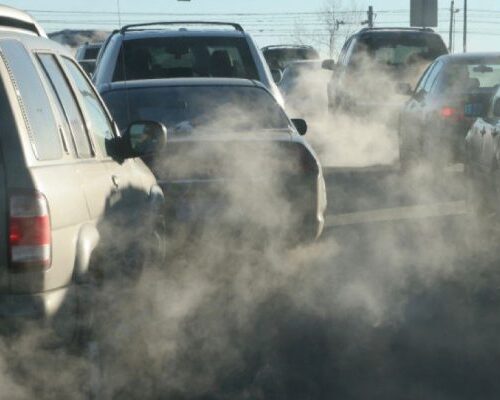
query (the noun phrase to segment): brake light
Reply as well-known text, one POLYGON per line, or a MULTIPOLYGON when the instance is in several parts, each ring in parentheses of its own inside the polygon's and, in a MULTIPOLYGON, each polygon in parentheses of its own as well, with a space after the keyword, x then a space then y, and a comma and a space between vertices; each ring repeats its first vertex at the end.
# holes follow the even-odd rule
POLYGON ((455 118, 455 119, 459 119, 463 117, 463 114, 459 112, 460 111, 455 108, 451 107, 443 107, 440 111, 440 116, 446 119, 455 118))
POLYGON ((318 171, 318 167, 316 161, 309 153, 306 149, 301 149, 300 152, 300 156, 302 171, 308 173, 317 173, 318 171))
POLYGON ((43 194, 35 191, 28 191, 11 194, 9 202, 9 237, 10 267, 14 272, 26 270, 41 270, 49 268, 51 264, 51 229, 50 218, 47 200, 43 194))

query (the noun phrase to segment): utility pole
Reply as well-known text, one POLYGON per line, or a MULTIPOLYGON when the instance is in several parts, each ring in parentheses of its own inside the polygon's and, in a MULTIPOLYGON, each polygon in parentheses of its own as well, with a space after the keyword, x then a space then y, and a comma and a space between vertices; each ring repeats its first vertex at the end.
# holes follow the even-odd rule
POLYGON ((459 12, 460 11, 459 9, 455 9, 454 5, 455 1, 451 0, 450 11, 450 17, 449 38, 449 44, 448 49, 451 54, 454 50, 454 44, 455 18, 455 14, 459 12))
POLYGON ((118 28, 121 28, 122 26, 121 15, 121 11, 120 0, 118 0, 116 1, 117 5, 117 10, 118 24, 118 28))
POLYGON ((367 13, 368 19, 362 22, 361 24, 364 25, 368 25, 369 28, 373 28, 374 26, 374 17, 373 6, 369 6, 368 9, 367 13))
POLYGON ((464 13, 463 32, 463 52, 466 53, 467 49, 467 0, 464 0, 464 13))
POLYGON ((374 7, 370 6, 368 8, 368 26, 369 28, 373 28, 374 24, 373 17, 374 17, 373 8, 374 7))
POLYGON ((453 32, 454 12, 454 0, 451 0, 450 11, 450 17, 449 36, 449 42, 448 49, 450 53, 452 52, 453 32))

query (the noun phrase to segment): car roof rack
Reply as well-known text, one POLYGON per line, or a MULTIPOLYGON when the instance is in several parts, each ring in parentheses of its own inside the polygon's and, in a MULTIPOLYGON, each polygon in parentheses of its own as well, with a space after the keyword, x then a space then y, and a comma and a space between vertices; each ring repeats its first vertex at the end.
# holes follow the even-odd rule
POLYGON ((359 33, 368 31, 387 30, 391 30, 412 31, 420 31, 433 32, 435 31, 431 28, 423 27, 371 27, 373 28, 368 27, 364 27, 357 32, 359 33))
POLYGON ((11 7, 0 5, 0 28, 8 28, 25 31, 34 35, 42 37, 47 37, 46 33, 36 21, 27 13, 18 9, 11 7))
POLYGON ((244 30, 240 24, 227 22, 220 22, 214 21, 216 22, 204 21, 168 21, 164 22, 154 22, 148 23, 132 24, 124 26, 119 30, 123 34, 128 31, 133 30, 140 28, 144 28, 154 26, 184 25, 204 25, 227 26, 232 26, 236 30, 240 32, 244 32, 244 30))
POLYGON ((305 48, 314 49, 314 47, 309 45, 293 44, 284 44, 280 45, 269 45, 262 48, 263 49, 282 48, 294 47, 295 48, 305 48))

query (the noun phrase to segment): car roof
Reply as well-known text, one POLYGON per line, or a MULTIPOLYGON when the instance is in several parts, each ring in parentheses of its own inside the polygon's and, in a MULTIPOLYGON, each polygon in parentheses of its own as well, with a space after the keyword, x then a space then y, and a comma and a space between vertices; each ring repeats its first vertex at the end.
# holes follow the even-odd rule
POLYGON ((406 33, 413 34, 418 33, 423 34, 427 34, 441 36, 433 30, 429 28, 416 28, 394 27, 381 27, 379 28, 363 28, 354 34, 356 36, 368 36, 372 34, 399 34, 406 33))
POLYGON ((47 37, 46 33, 31 15, 25 12, 15 8, 3 5, 0 5, 0 29, 3 31, 7 30, 11 30, 21 32, 25 32, 29 34, 38 36, 43 37, 47 37))
MULTIPOLYGON (((163 37, 234 37, 234 38, 246 36, 246 33, 235 30, 221 29, 191 29, 182 28, 178 29, 158 29, 136 30, 132 30, 126 31, 123 35, 124 40, 130 40, 163 37)), ((119 31, 115 33, 120 33, 119 31)))
POLYGON ((95 42, 91 43, 85 43, 81 45, 80 46, 80 47, 85 48, 97 48, 102 46, 103 44, 103 42, 95 42))
POLYGON ((154 79, 134 80, 114 82, 106 86, 105 91, 113 90, 130 89, 161 87, 177 87, 182 86, 197 87, 221 86, 244 87, 251 87, 262 88, 268 91, 262 83, 254 80, 235 78, 163 78, 159 79, 154 79))
POLYGON ((16 39, 23 43, 24 46, 31 50, 49 50, 68 56, 72 56, 70 50, 66 47, 55 41, 49 39, 44 36, 37 36, 31 33, 19 30, 8 30, 0 29, 0 38, 5 39, 16 39))
POLYGON ((288 45, 286 44, 282 44, 284 45, 272 45, 266 46, 262 48, 262 51, 268 50, 281 49, 313 49, 314 51, 314 47, 309 45, 296 45, 292 44, 288 45))
POLYGON ((322 64, 322 60, 320 59, 309 59, 305 60, 298 60, 292 61, 289 63, 288 63, 287 67, 292 66, 309 65, 313 65, 318 64, 318 65, 322 64))
POLYGON ((480 63, 486 60, 500 60, 500 52, 472 52, 470 53, 463 53, 443 55, 436 59, 448 63, 460 62, 464 62, 468 61, 471 63, 480 63))

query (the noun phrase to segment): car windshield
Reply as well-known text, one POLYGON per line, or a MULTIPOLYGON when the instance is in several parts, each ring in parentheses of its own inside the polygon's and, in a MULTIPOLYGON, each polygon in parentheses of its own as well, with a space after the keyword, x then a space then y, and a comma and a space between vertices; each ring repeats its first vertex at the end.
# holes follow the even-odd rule
POLYGON ((264 51, 265 58, 269 65, 273 69, 279 69, 283 70, 290 62, 302 60, 319 59, 319 55, 315 49, 311 48, 285 48, 281 49, 271 49, 264 51))
POLYGON ((261 130, 271 130, 288 129, 289 121, 283 111, 270 94, 264 90, 256 87, 206 86, 175 86, 170 87, 131 88, 103 93, 103 97, 121 130, 126 129, 131 122, 139 120, 150 120, 163 122, 171 134, 184 134, 200 130, 205 132, 220 131, 231 132, 261 130))
POLYGON ((372 59, 378 63, 393 66, 411 65, 421 61, 431 61, 439 56, 447 53, 445 46, 439 36, 431 34, 413 33, 391 33, 389 34, 385 33, 375 34, 362 38, 356 47, 354 51, 359 54, 368 54, 372 59))
POLYGON ((119 81, 139 79, 169 78, 180 77, 230 77, 250 79, 258 79, 256 67, 250 52, 249 46, 244 38, 234 37, 158 37, 154 38, 126 40, 118 58, 118 62, 113 77, 113 81, 119 81))

